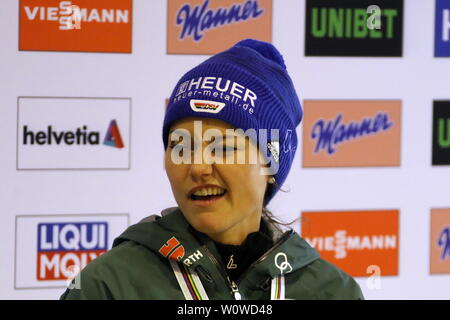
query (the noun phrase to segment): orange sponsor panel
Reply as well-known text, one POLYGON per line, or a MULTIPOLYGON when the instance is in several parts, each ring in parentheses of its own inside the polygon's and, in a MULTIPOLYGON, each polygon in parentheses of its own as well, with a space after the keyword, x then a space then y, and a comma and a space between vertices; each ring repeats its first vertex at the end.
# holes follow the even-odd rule
POLYGON ((450 274, 450 208, 447 209, 432 209, 431 212, 430 255, 430 274, 450 274))
POLYGON ((19 0, 19 50, 40 51, 63 51, 96 52, 131 53, 132 49, 132 0, 75 0, 71 1, 51 0, 19 0))
POLYGON ((399 227, 399 210, 386 210, 370 211, 338 211, 316 212, 302 212, 302 218, 301 231, 302 237, 320 253, 322 258, 334 264, 349 274, 356 277, 368 277, 374 268, 380 270, 380 276, 389 276, 398 275, 399 227))
POLYGON ((303 167, 335 167, 374 166, 400 166, 401 100, 304 100, 303 148, 303 167))
POLYGON ((167 53, 172 54, 215 54, 232 46, 241 39, 251 38, 268 42, 272 42, 272 0, 168 0, 167 41, 167 53))

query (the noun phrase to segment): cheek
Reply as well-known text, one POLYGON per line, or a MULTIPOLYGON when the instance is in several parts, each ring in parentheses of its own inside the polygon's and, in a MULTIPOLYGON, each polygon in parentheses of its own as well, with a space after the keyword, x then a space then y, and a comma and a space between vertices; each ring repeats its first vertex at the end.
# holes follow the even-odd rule
POLYGON ((258 203, 262 201, 264 195, 266 183, 266 177, 260 173, 260 165, 244 165, 239 172, 234 172, 234 183, 236 187, 238 197, 245 202, 254 202, 258 203))
POLYGON ((177 190, 182 188, 184 182, 184 178, 186 174, 186 169, 184 165, 179 165, 175 164, 166 157, 164 162, 165 164, 165 170, 173 191, 174 193, 178 193, 178 191, 177 190))

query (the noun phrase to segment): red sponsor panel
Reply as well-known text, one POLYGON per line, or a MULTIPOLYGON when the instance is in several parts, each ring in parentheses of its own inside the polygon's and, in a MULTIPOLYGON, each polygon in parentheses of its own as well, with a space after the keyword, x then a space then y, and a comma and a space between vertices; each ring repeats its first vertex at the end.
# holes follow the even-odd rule
POLYGON ((63 251, 59 252, 55 251, 43 252, 38 252, 37 261, 37 280, 65 280, 73 276, 74 270, 78 271, 83 269, 86 265, 100 255, 106 252, 106 250, 93 250, 91 251, 63 251))
POLYGON ((132 0, 75 0, 71 1, 51 0, 19 0, 19 50, 42 51, 65 51, 100 52, 131 53, 132 25, 132 0))
POLYGON ((370 271, 374 268, 380 270, 382 276, 398 275, 399 226, 399 210, 381 210, 379 211, 338 211, 316 212, 303 212, 301 229, 302 237, 318 250, 322 258, 334 264, 352 276, 359 277, 369 276, 370 271))

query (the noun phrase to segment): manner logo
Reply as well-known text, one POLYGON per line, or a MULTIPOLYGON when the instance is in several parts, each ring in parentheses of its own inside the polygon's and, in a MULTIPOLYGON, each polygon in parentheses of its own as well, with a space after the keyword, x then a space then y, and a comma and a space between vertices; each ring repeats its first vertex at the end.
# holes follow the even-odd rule
POLYGON ((304 104, 303 147, 303 167, 340 167, 363 166, 400 166, 400 160, 401 105, 401 101, 367 100, 305 100, 304 104))
POLYGON ((303 212, 302 217, 301 234, 304 239, 319 252, 324 259, 336 265, 351 275, 357 277, 368 276, 368 269, 372 266, 378 266, 382 276, 398 275, 399 226, 399 210, 384 210, 382 211, 359 211, 303 212))
POLYGON ((42 51, 65 51, 98 52, 131 53, 132 23, 132 0, 75 0, 71 1, 53 0, 19 0, 19 50, 42 51))
POLYGON ((16 216, 16 272, 15 287, 19 289, 54 287, 66 287, 68 279, 72 278, 90 262, 111 248, 113 239, 119 235, 129 224, 129 218, 127 214, 112 214, 108 215, 62 215, 16 216))
POLYGON ((131 101, 126 98, 64 98, 42 97, 19 97, 18 106, 17 169, 128 169, 130 152, 130 123, 131 101))
POLYGON ((432 146, 432 165, 450 165, 450 100, 446 100, 444 101, 433 101, 433 131, 432 135, 433 139, 432 146))
POLYGON ((430 274, 450 274, 450 208, 448 209, 431 209, 431 222, 430 245, 430 274))
POLYGON ((435 13, 435 57, 450 57, 450 0, 436 0, 435 13))
POLYGON ((214 54, 230 47, 240 40, 250 38, 271 42, 272 36, 272 0, 168 0, 168 16, 167 27, 168 31, 167 50, 168 54, 214 54))
POLYGON ((305 56, 402 56, 403 10, 403 0, 306 0, 305 56))

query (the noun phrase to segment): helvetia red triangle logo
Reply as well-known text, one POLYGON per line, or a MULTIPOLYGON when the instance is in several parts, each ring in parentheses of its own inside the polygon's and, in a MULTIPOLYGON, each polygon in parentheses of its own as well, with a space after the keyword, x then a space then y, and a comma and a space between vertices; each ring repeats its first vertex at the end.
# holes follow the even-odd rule
POLYGON ((123 142, 118 125, 116 120, 111 120, 108 130, 107 130, 105 138, 103 143, 106 145, 118 148, 123 148, 124 146, 123 142))

